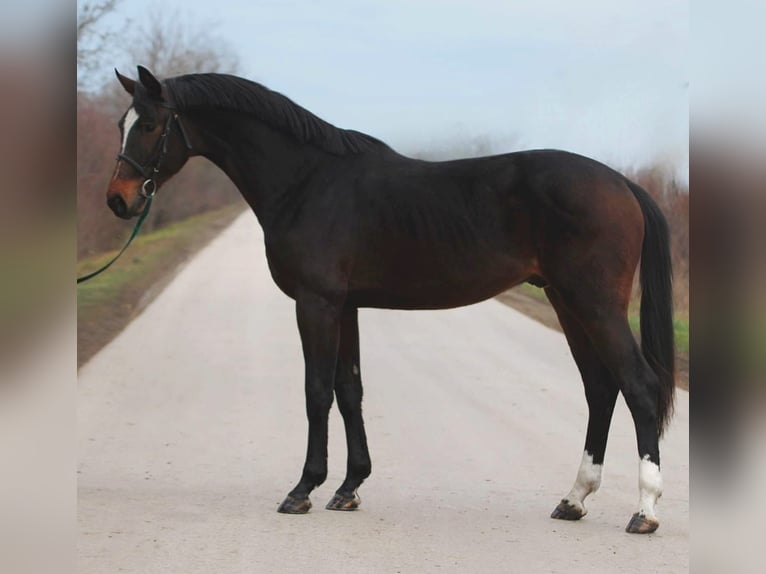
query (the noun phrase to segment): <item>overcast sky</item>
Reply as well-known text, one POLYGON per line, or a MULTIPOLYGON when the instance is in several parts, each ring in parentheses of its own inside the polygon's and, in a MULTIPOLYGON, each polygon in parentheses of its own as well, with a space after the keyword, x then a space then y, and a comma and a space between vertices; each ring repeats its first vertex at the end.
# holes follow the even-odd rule
MULTIPOLYGON (((573 150, 620 167, 666 160, 677 166, 683 177, 688 164, 688 2, 672 0, 521 0, 330 0, 313 2, 294 0, 163 0, 122 0, 118 17, 140 27, 154 8, 178 14, 195 28, 210 22, 215 35, 224 39, 239 58, 240 73, 284 94, 335 125, 371 133, 404 153, 430 147, 444 149, 478 137, 490 140, 496 152, 541 146, 573 150)), ((115 64, 123 67, 135 64, 118 55, 115 64)))

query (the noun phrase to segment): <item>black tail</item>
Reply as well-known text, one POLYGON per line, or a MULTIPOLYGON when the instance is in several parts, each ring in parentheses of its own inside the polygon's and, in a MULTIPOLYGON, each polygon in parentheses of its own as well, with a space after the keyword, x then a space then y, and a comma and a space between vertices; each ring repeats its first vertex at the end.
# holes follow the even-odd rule
POLYGON ((655 202, 644 189, 628 180, 629 185, 640 205, 644 216, 645 226, 645 234, 642 249, 640 279, 642 293, 640 311, 641 348, 645 358, 660 380, 657 423, 659 437, 662 435, 673 413, 675 390, 675 352, 673 318, 672 283, 672 266, 670 253, 669 234, 667 221, 655 202))

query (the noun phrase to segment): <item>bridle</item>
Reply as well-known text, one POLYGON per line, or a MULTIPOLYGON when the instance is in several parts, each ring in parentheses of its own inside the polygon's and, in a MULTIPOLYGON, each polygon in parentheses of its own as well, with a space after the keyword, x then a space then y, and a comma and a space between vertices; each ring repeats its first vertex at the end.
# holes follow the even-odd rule
POLYGON ((152 198, 155 194, 157 190, 156 176, 167 153, 167 146, 168 138, 173 123, 177 124, 187 149, 191 150, 192 146, 177 110, 174 106, 167 104, 160 104, 170 111, 164 127, 163 132, 155 148, 159 148, 159 153, 156 153, 156 159, 152 165, 143 165, 131 157, 124 153, 118 153, 116 160, 121 160, 126 162, 139 172, 145 179, 140 188, 139 194, 146 199, 152 198))

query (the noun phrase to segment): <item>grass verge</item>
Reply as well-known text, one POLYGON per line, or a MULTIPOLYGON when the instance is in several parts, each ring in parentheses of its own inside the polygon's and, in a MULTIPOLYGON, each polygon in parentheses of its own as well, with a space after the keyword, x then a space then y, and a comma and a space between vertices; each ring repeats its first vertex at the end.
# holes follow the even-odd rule
MULTIPOLYGON (((77 312, 78 316, 78 368, 82 365, 124 328, 167 284, 177 272, 181 265, 231 223, 244 210, 240 203, 192 217, 148 234, 137 237, 120 260, 102 274, 78 286, 77 312)), ((116 250, 78 261, 77 275, 81 276, 100 267, 115 255, 116 250)))
MULTIPOLYGON (((498 296, 499 301, 527 315, 541 323, 556 330, 562 331, 557 318, 543 290, 528 284, 523 284, 498 296)), ((674 321, 674 330, 676 345, 677 386, 689 390, 689 318, 678 314, 674 321)), ((628 319, 634 333, 638 333, 639 327, 638 305, 631 305, 628 319)))

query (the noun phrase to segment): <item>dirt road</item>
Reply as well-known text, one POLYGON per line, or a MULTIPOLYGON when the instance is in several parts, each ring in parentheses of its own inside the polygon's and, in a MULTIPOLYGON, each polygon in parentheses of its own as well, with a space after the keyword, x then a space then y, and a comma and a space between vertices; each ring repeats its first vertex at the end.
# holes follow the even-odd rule
POLYGON ((615 414, 601 490, 585 501, 590 513, 578 523, 555 521, 547 516, 569 489, 580 461, 587 411, 581 383, 563 336, 494 301, 453 311, 423 312, 360 311, 366 422, 374 472, 360 490, 361 509, 347 514, 322 508, 344 477, 345 445, 339 412, 331 411, 329 480, 312 494, 314 509, 305 516, 279 515, 275 508, 299 476, 306 447, 301 351, 291 302, 270 282, 257 221, 247 213, 202 251, 128 328, 81 369, 79 408, 79 573, 88 574, 126 572, 196 574, 308 572, 316 573, 402 573, 686 572, 689 563, 688 394, 679 392, 677 414, 662 444, 665 493, 659 504, 660 530, 649 536, 627 535, 623 530, 637 502, 637 456, 632 424, 622 399, 615 414))

